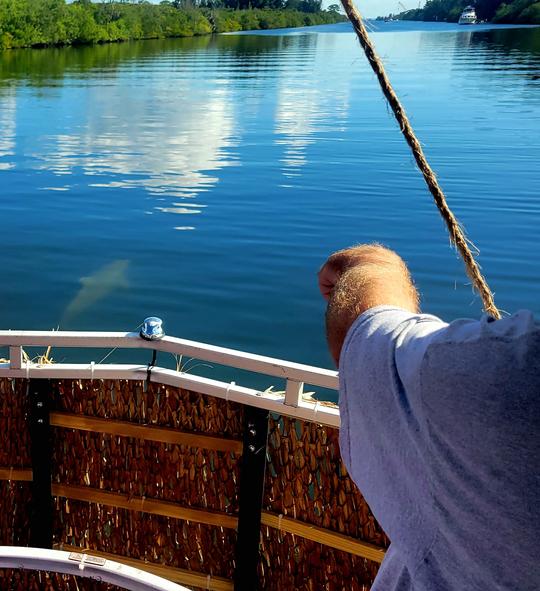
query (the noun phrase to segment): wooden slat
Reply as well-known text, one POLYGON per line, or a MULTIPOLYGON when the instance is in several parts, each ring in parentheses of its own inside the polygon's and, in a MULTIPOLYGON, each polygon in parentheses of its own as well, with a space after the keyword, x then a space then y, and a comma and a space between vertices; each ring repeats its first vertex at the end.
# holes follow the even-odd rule
POLYGON ((50 422, 52 426, 116 435, 166 443, 233 453, 242 454, 242 441, 240 441, 195 433, 182 432, 172 428, 143 425, 122 421, 98 418, 68 413, 52 412, 50 416, 50 422))
POLYGON ((210 576, 185 569, 176 568, 132 558, 126 557, 120 555, 82 548, 75 546, 63 544, 55 544, 54 549, 63 551, 83 553, 113 561, 145 571, 183 585, 189 585, 215 591, 233 591, 233 583, 226 578, 210 576))
POLYGON ((323 544, 327 546, 359 556, 376 562, 381 563, 385 555, 385 550, 377 546, 328 530, 292 519, 284 516, 280 518, 280 516, 269 512, 263 512, 262 517, 262 524, 277 529, 323 544))
POLYGON ((0 470, 0 480, 20 481, 24 481, 31 482, 33 478, 32 469, 18 469, 7 467, 2 467, 0 470))
POLYGON ((131 497, 122 494, 105 491, 85 486, 65 485, 56 483, 51 486, 53 495, 75 500, 90 502, 124 509, 169 517, 232 529, 237 527, 237 518, 223 513, 186 507, 169 501, 162 501, 135 496, 131 497))
MULTIPOLYGON (((138 511, 234 529, 237 525, 237 517, 218 513, 183 507, 167 501, 158 501, 136 497, 129 498, 124 495, 113 493, 92 488, 69 485, 53 484, 52 488, 54 496, 60 496, 73 500, 78 500, 97 503, 125 509, 138 511)), ((377 546, 322 528, 301 522, 285 516, 281 517, 271 512, 263 511, 261 520, 264 525, 296 535, 324 545, 381 563, 385 555, 385 550, 377 546)), ((0 480, 27 481, 32 481, 32 471, 23 469, 0 468, 0 480)), ((188 583, 184 579, 178 582, 188 583)))

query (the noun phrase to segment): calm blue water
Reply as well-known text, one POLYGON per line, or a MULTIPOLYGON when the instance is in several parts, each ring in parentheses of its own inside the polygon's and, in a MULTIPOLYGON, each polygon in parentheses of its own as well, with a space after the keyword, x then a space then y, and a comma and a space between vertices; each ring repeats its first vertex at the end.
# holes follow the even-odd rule
MULTIPOLYGON (((133 330, 147 314, 163 316, 168 334, 330 367, 323 334, 323 306, 316 287, 316 270, 331 251, 354 243, 378 240, 399 251, 409 263, 423 296, 423 308, 447 319, 480 314, 480 306, 449 243, 441 220, 347 24, 303 30, 67 49, 10 51, 0 55, 0 204, 3 275, 0 283, 1 327, 133 330)), ((454 209, 481 253, 480 261, 502 308, 510 312, 526 306, 540 314, 540 262, 538 243, 540 209, 540 30, 375 22, 374 40, 454 209)))

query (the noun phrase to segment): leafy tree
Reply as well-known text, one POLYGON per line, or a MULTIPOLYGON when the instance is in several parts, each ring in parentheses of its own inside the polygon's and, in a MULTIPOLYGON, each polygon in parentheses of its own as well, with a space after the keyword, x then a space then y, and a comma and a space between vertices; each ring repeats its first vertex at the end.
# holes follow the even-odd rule
POLYGON ((540 24, 540 2, 536 2, 525 9, 521 12, 520 17, 519 17, 521 21, 525 23, 529 23, 540 24))
POLYGON ((477 0, 473 2, 469 0, 428 0, 423 9, 410 10, 397 15, 403 20, 443 21, 457 22, 461 13, 468 4, 474 4, 479 19, 486 20, 492 20, 496 22, 538 22, 536 14, 537 9, 532 7, 538 4, 537 0, 514 0, 504 4, 502 0, 477 0))
POLYGON ((494 21, 504 23, 520 22, 524 23, 531 22, 540 22, 540 20, 531 20, 535 17, 536 9, 534 7, 538 2, 527 0, 515 0, 515 1, 507 4, 503 3, 497 11, 494 18, 494 21))
POLYGON ((287 0, 292 5, 284 11, 284 0, 204 0, 206 8, 195 8, 196 0, 166 0, 157 5, 146 1, 132 2, 112 0, 96 3, 86 0, 76 0, 69 5, 63 0, 0 0, 0 49, 50 45, 89 44, 122 40, 206 35, 213 32, 319 24, 344 20, 342 16, 336 13, 320 10, 320 0, 287 0))

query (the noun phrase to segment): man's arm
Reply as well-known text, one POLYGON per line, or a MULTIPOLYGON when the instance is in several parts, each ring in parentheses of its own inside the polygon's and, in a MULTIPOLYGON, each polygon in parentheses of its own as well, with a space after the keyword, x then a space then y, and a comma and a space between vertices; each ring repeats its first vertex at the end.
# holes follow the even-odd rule
POLYGON ((418 294, 405 263, 396 253, 380 245, 361 245, 334 253, 326 262, 319 272, 319 287, 323 296, 328 302, 326 317, 327 340, 333 360, 338 366, 342 346, 349 329, 357 318, 368 309, 382 305, 390 305, 416 313, 418 309, 418 294))

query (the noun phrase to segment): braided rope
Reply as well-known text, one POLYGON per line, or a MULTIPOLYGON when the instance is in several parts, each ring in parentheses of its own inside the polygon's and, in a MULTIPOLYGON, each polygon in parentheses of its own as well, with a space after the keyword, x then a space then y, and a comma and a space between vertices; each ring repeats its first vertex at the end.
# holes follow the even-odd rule
POLYGON ((361 15, 351 0, 341 0, 342 5, 348 17, 352 24, 371 67, 376 75, 382 90, 394 114, 402 133, 411 149, 416 162, 434 199, 438 209, 447 227, 451 241, 457 249, 464 261, 467 273, 482 300, 485 312, 498 320, 501 316, 495 304, 493 295, 469 246, 469 242, 460 224, 449 207, 444 193, 438 182, 435 174, 428 162, 402 105, 394 90, 383 65, 370 39, 361 15))

